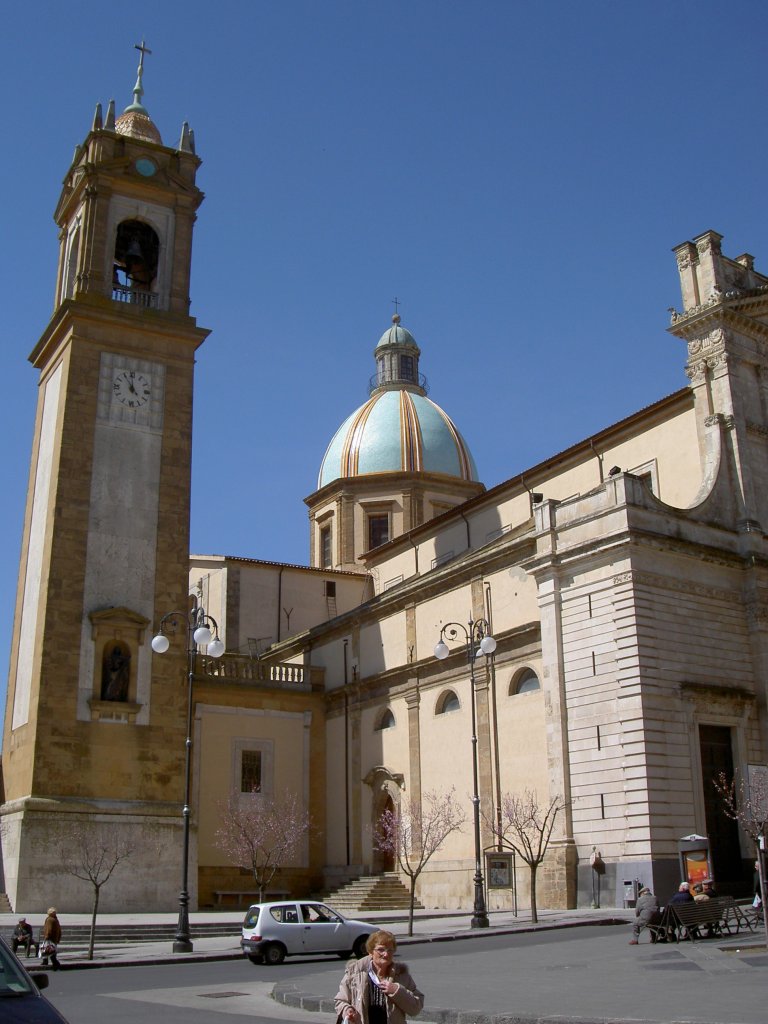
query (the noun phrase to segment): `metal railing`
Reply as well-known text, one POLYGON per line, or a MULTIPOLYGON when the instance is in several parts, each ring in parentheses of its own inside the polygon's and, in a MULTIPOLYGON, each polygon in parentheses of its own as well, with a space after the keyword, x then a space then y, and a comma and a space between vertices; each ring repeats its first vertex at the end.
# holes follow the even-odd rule
POLYGON ((113 285, 112 294, 112 300, 139 306, 143 308, 157 308, 158 304, 158 295, 152 292, 120 285, 113 285))
POLYGON ((404 376, 398 375, 392 376, 385 372, 374 374, 369 380, 368 390, 370 395, 377 388, 390 385, 394 388, 406 385, 417 385, 423 390, 425 394, 429 392, 428 382, 426 376, 420 372, 418 375, 418 380, 415 374, 410 376, 404 376))

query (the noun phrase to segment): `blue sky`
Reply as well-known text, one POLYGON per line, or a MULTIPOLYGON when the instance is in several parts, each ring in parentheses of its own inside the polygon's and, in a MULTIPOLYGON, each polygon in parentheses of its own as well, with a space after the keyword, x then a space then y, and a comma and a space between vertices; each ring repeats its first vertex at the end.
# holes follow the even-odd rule
POLYGON ((190 121, 203 164, 197 181, 208 197, 199 212, 193 255, 192 313, 213 332, 200 353, 196 378, 191 549, 301 563, 309 557, 305 497, 314 489, 324 449, 341 421, 366 398, 374 345, 390 321, 393 296, 419 344, 432 398, 452 416, 471 447, 483 482, 491 486, 686 384, 682 343, 665 333, 669 306, 680 306, 673 246, 710 228, 723 233, 725 254, 754 253, 758 270, 768 269, 764 193, 767 6, 747 0, 732 8, 706 0, 615 2, 392 0, 245 0, 136 2, 117 8, 91 2, 4 4, 2 193, 6 198, 0 272, 4 318, 2 416, 6 490, 0 513, 0 681, 6 674, 38 375, 26 360, 51 315, 58 238, 52 215, 72 153, 90 129, 95 104, 114 97, 119 111, 130 102, 138 56, 132 45, 147 37, 144 101, 167 144, 176 144, 182 120, 190 121))

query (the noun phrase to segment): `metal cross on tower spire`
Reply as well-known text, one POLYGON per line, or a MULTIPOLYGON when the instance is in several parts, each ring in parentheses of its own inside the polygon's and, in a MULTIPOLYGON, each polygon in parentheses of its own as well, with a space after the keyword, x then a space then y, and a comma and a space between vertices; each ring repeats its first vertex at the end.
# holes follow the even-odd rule
POLYGON ((151 55, 152 51, 146 47, 144 38, 140 44, 134 44, 134 48, 140 51, 141 56, 140 57, 139 70, 143 69, 144 56, 147 54, 151 55))

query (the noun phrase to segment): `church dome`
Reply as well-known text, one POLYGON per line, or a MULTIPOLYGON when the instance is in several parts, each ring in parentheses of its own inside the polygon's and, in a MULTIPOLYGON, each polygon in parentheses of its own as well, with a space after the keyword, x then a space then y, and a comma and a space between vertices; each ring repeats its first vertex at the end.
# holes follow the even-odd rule
POLYGON ((115 120, 115 131, 120 134, 144 141, 162 144, 162 139, 159 131, 147 114, 141 111, 128 109, 115 120))
POLYGON ((342 423, 328 446, 319 472, 318 489, 338 479, 393 472, 419 472, 439 474, 474 482, 478 481, 477 469, 467 444, 448 415, 426 396, 426 380, 418 371, 419 349, 411 333, 401 326, 397 314, 392 325, 382 336, 375 350, 377 373, 371 380, 371 397, 342 423))

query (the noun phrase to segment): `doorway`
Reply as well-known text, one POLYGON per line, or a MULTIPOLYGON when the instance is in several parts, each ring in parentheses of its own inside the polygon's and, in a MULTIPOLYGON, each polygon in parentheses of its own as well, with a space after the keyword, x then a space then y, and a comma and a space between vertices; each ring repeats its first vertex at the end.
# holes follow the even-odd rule
POLYGON ((732 894, 738 890, 742 875, 742 857, 737 823, 725 813, 722 799, 715 789, 714 782, 722 772, 730 781, 734 776, 731 728, 709 725, 699 725, 699 736, 706 829, 709 842, 712 867, 717 890, 723 894, 732 894))
MULTIPOLYGON (((374 847, 373 856, 373 871, 375 875, 384 872, 391 872, 395 870, 395 858, 394 851, 381 851, 374 847)), ((386 790, 382 790, 381 795, 381 799, 377 803, 374 824, 378 821, 384 812, 394 812, 394 803, 392 797, 386 790)))

